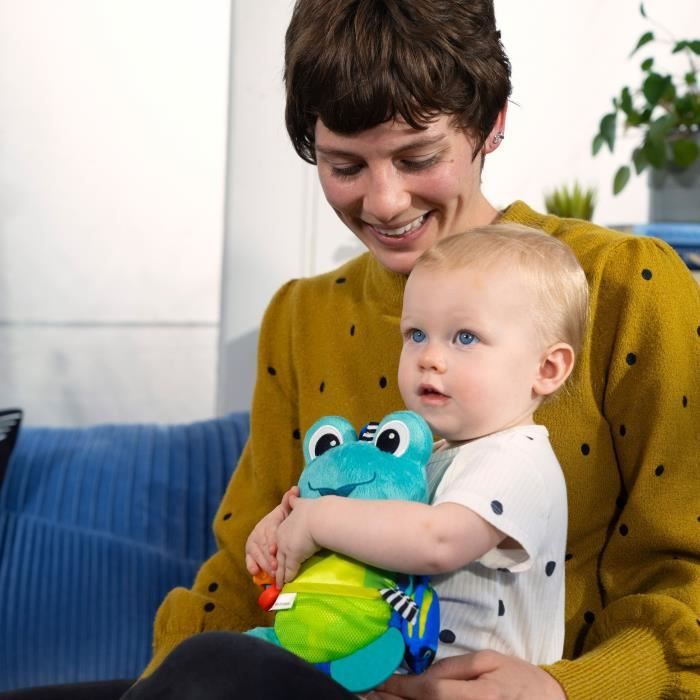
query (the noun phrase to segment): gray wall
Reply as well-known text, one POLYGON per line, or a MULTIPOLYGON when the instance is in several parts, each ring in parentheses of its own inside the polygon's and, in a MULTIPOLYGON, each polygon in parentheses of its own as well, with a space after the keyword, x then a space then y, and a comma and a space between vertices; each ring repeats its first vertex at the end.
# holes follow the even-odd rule
POLYGON ((214 413, 224 198, 230 2, 221 0, 0 0, 0 406, 23 406, 29 423, 70 425, 106 421, 174 421, 210 416, 214 413))

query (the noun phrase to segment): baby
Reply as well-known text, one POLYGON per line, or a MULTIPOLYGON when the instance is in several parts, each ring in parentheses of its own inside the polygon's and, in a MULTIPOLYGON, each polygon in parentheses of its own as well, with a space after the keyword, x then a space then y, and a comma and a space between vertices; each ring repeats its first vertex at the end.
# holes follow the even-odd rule
POLYGON ((295 577, 301 564, 322 547, 389 571, 430 575, 441 600, 441 627, 438 657, 491 648, 541 665, 561 659, 564 631, 564 563, 567 527, 566 489, 562 471, 550 444, 546 427, 534 424, 535 409, 561 389, 573 370, 575 356, 583 342, 588 302, 586 278, 572 251, 560 240, 526 227, 500 224, 474 229, 442 240, 418 260, 406 284, 401 322, 403 346, 397 375, 405 406, 421 415, 439 438, 427 468, 431 505, 398 501, 375 501, 328 496, 302 500, 292 488, 280 505, 254 528, 245 548, 250 573, 273 572, 279 586, 295 577))

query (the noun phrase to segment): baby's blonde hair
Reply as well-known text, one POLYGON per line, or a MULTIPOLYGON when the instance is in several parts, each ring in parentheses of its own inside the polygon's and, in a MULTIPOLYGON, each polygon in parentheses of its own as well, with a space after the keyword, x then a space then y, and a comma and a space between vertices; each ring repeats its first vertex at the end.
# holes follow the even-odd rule
POLYGON ((414 268, 447 269, 453 270, 472 265, 482 268, 502 267, 519 271, 524 281, 530 284, 537 301, 532 310, 536 330, 543 343, 548 346, 558 342, 569 343, 577 355, 583 342, 588 314, 588 285, 583 271, 571 248, 559 240, 538 230, 517 224, 503 223, 473 228, 441 240, 418 259, 414 268))

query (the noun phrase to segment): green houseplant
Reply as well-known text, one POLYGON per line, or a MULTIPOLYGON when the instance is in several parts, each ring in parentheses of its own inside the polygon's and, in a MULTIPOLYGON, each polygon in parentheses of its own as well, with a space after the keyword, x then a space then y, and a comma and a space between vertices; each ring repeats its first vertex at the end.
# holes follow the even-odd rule
POLYGON ((577 181, 570 186, 564 185, 544 194, 546 212, 565 218, 575 218, 591 221, 596 203, 596 190, 592 188, 583 188, 577 181))
MULTIPOLYGON (((618 96, 613 98, 613 110, 602 117, 598 132, 593 139, 592 150, 594 157, 605 144, 614 153, 617 132, 620 125, 627 131, 635 131, 640 139, 630 158, 637 175, 648 167, 653 170, 682 172, 687 170, 700 158, 700 100, 697 57, 700 53, 700 40, 665 40, 658 37, 654 31, 646 31, 639 39, 630 56, 637 54, 644 46, 667 43, 671 53, 683 56, 685 69, 681 74, 672 74, 657 66, 654 58, 648 57, 641 62, 641 80, 637 87, 623 86, 618 96)), ((613 193, 617 194, 623 190, 632 175, 631 165, 622 165, 614 174, 613 193)), ((643 3, 639 10, 643 17, 656 26, 647 15, 643 3)))

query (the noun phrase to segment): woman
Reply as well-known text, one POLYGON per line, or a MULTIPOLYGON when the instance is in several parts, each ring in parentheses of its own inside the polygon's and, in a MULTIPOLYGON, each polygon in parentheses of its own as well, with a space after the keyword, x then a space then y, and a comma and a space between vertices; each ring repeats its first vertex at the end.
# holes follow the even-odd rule
POLYGON ((696 610, 699 597, 697 490, 692 489, 700 396, 700 300, 697 286, 673 251, 658 241, 620 235, 583 222, 541 216, 519 201, 499 213, 481 192, 480 175, 486 157, 503 142, 511 70, 496 30, 492 0, 298 0, 286 37, 287 128, 299 156, 316 165, 328 204, 370 251, 329 274, 287 283, 273 298, 262 325, 250 439, 215 520, 220 550, 202 567, 191 590, 176 589, 167 596, 156 617, 153 661, 128 698, 187 697, 199 687, 210 698, 243 691, 243 679, 254 677, 259 697, 285 697, 274 683, 291 688, 287 697, 345 697, 314 669, 271 659, 267 672, 257 673, 248 639, 218 632, 191 637, 199 632, 241 630, 265 623, 244 563, 244 542, 255 523, 278 503, 301 470, 301 435, 321 414, 344 415, 357 427, 402 407, 395 380, 401 341, 398 326, 404 280, 419 255, 437 240, 472 226, 503 220, 534 226, 565 241, 576 252, 591 285, 592 319, 570 392, 538 411, 537 421, 547 426, 566 476, 570 502, 565 659, 544 669, 486 650, 451 658, 420 676, 392 678, 381 693, 384 698, 521 698, 554 699, 691 697, 700 690, 693 666, 700 657, 696 610))

